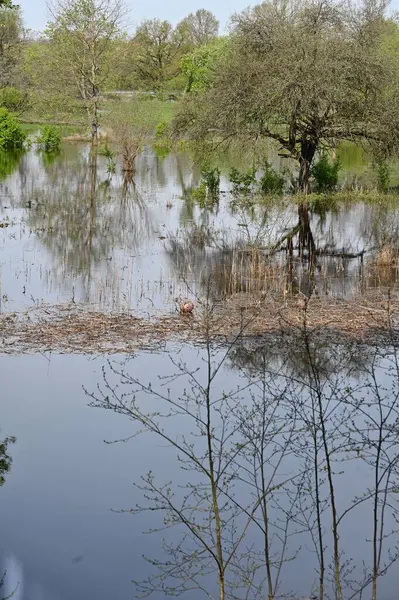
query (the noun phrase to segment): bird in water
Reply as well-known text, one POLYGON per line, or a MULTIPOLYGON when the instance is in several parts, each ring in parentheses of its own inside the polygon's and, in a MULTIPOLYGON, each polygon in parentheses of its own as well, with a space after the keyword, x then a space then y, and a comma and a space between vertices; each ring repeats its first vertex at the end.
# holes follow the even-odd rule
POLYGON ((190 301, 184 301, 180 303, 180 313, 183 314, 190 314, 193 312, 194 308, 194 303, 190 301))

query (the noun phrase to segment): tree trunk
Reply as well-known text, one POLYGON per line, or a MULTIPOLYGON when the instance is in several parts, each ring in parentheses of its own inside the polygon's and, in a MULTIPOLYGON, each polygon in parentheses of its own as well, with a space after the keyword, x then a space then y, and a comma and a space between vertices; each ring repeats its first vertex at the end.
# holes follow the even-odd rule
POLYGON ((307 140, 302 140, 301 145, 301 152, 299 162, 300 162, 299 181, 299 191, 307 195, 310 191, 310 169, 316 150, 316 142, 307 140))
POLYGON ((302 202, 298 207, 299 235, 298 233, 299 250, 299 254, 302 259, 304 250, 307 250, 309 259, 312 264, 315 259, 315 244, 313 236, 310 225, 308 202, 302 202))
POLYGON ((98 109, 98 98, 96 94, 92 100, 93 104, 92 108, 91 131, 91 140, 92 150, 96 155, 98 146, 98 132, 99 128, 98 109))

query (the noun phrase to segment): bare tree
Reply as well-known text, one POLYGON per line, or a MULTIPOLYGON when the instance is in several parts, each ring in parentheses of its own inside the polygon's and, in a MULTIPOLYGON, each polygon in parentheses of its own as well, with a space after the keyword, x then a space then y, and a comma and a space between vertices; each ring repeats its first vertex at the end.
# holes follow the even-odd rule
POLYGON ((92 406, 108 409, 130 418, 134 426, 132 438, 146 431, 165 441, 181 468, 181 481, 161 481, 158 474, 151 470, 137 487, 144 499, 126 513, 161 513, 164 518, 153 525, 151 531, 163 535, 162 553, 147 558, 158 572, 136 586, 141 593, 162 592, 170 596, 198 590, 211 599, 216 574, 219 599, 248 600, 287 598, 290 562, 308 551, 309 542, 316 556, 317 581, 308 584, 320 600, 334 597, 340 600, 358 600, 369 587, 374 600, 378 599, 378 581, 399 557, 396 539, 398 471, 397 425, 399 414, 399 369, 394 350, 388 366, 386 356, 346 340, 331 347, 320 329, 312 330, 308 323, 308 300, 293 322, 283 322, 281 336, 273 341, 271 337, 258 344, 244 334, 249 322, 242 316, 236 335, 225 339, 223 321, 208 301, 203 303, 201 357, 190 367, 183 356, 171 357, 171 373, 147 384, 125 364, 104 369, 102 385, 90 395, 92 406), (371 532, 371 560, 356 560, 347 554, 344 535, 347 519, 363 507, 370 510, 366 529, 371 532), (340 477, 349 476, 360 462, 367 466, 367 478, 347 493, 338 483, 340 477), (226 366, 240 368, 239 386, 221 392, 218 376, 226 366), (172 543, 165 533, 172 528, 178 531, 178 540, 172 543))
POLYGON ((51 55, 51 85, 59 87, 61 92, 63 88, 72 89, 84 104, 88 117, 91 129, 91 137, 93 150, 97 148, 100 123, 99 108, 101 89, 108 76, 111 62, 111 50, 114 40, 119 36, 122 19, 126 14, 126 10, 123 0, 59 0, 48 3, 52 18, 47 28, 47 35, 49 39, 49 51, 51 55))
POLYGON ((179 23, 178 27, 186 30, 189 43, 190 43, 194 46, 202 46, 212 41, 217 38, 219 30, 219 22, 210 10, 202 9, 198 9, 195 13, 191 13, 179 23))
MULTIPOLYGON (((145 593, 158 590, 173 595, 192 589, 201 589, 207 596, 211 597, 203 580, 204 575, 217 571, 219 600, 226 598, 227 570, 235 556, 251 520, 251 514, 245 519, 240 533, 236 534, 236 522, 239 511, 231 491, 232 471, 235 457, 239 451, 235 443, 236 426, 229 419, 233 406, 239 402, 240 390, 229 393, 214 393, 214 383, 217 375, 228 357, 228 349, 215 360, 211 341, 208 334, 203 369, 196 368, 192 371, 183 360, 177 362, 172 359, 173 375, 160 382, 158 389, 129 374, 127 370, 110 367, 114 374, 121 378, 122 384, 128 386, 128 392, 120 393, 118 387, 111 384, 105 370, 103 389, 99 388, 97 394, 90 394, 93 406, 105 408, 128 416, 136 426, 136 435, 144 431, 154 433, 175 450, 177 459, 183 472, 190 473, 189 483, 182 484, 182 493, 178 494, 171 482, 158 484, 152 472, 143 477, 143 484, 137 487, 144 493, 145 504, 128 511, 135 514, 147 511, 158 511, 164 514, 163 521, 156 530, 162 530, 183 525, 186 531, 176 546, 164 541, 163 548, 169 559, 150 560, 158 568, 158 575, 143 582, 137 582, 138 589, 145 593), (177 379, 185 379, 193 386, 176 399, 166 385, 177 379), (167 427, 170 421, 180 421, 193 431, 188 434, 176 434, 167 427), (146 396, 157 398, 157 407, 151 411, 146 396)), ((209 327, 211 315, 207 311, 206 318, 209 327)))

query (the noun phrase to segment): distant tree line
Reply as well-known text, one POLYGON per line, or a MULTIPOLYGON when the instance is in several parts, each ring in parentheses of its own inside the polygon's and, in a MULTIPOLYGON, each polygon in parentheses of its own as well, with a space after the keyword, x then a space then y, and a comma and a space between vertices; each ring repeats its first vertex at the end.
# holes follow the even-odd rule
POLYGON ((338 3, 331 0, 270 0, 233 15, 227 36, 219 36, 219 22, 210 11, 201 8, 175 25, 159 19, 144 20, 132 35, 127 32, 128 14, 124 0, 57 0, 49 5, 51 18, 44 32, 38 38, 23 29, 20 9, 9 0, 0 0, 0 106, 22 113, 31 103, 45 120, 61 114, 69 121, 86 113, 91 130, 93 144, 97 144, 102 101, 105 92, 124 90, 142 91, 168 98, 176 92, 184 95, 173 122, 173 135, 201 142, 208 138, 219 145, 237 139, 252 145, 259 140, 270 139, 279 146, 281 155, 298 162, 297 190, 306 193, 310 191, 310 177, 314 158, 346 141, 367 146, 382 169, 388 158, 399 151, 399 30, 397 17, 388 12, 385 0, 338 3))

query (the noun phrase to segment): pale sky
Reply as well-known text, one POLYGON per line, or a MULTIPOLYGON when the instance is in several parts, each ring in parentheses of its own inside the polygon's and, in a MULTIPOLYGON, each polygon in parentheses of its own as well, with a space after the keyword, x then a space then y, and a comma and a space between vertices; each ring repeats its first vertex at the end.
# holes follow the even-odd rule
MULTIPOLYGON (((184 17, 191 12, 195 12, 198 8, 205 8, 211 10, 220 21, 223 29, 232 13, 242 10, 250 4, 258 3, 251 0, 168 0, 126 0, 126 3, 130 10, 129 20, 130 30, 136 25, 146 18, 155 18, 166 19, 175 24, 184 17)), ((26 27, 38 31, 43 29, 48 19, 46 4, 46 0, 15 0, 15 3, 21 6, 26 27)), ((399 0, 393 0, 391 6, 392 10, 399 10, 399 0)))
MULTIPOLYGON (((195 12, 198 8, 205 8, 212 11, 220 21, 223 28, 232 13, 242 10, 252 3, 252 0, 153 0, 125 0, 127 5, 130 10, 129 19, 130 25, 129 29, 132 29, 143 20, 149 18, 155 18, 166 19, 175 24, 191 12, 195 12)), ((43 29, 48 19, 48 15, 46 5, 46 0, 14 0, 22 9, 25 25, 27 28, 39 31, 43 29)))

